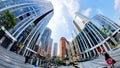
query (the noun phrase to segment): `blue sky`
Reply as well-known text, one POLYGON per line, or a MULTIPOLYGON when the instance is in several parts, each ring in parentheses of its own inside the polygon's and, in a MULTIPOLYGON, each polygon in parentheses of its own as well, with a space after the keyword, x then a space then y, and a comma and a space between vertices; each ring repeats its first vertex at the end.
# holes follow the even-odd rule
POLYGON ((58 42, 59 44, 60 37, 63 37, 68 38, 66 39, 70 41, 72 37, 71 33, 73 32, 73 23, 72 23, 74 18, 74 14, 75 12, 79 12, 90 18, 91 18, 97 14, 100 13, 114 21, 120 25, 120 20, 118 20, 118 18, 120 15, 120 0, 49 0, 52 2, 54 9, 54 14, 48 25, 48 27, 52 30, 52 34, 51 38, 52 37, 54 42, 58 42))

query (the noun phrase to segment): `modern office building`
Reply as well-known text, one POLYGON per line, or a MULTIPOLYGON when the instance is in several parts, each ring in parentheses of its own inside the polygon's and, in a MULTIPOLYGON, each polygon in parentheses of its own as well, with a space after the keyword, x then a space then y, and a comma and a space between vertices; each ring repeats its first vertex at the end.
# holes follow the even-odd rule
POLYGON ((58 52, 58 43, 54 43, 52 49, 52 57, 55 57, 56 59, 58 52))
POLYGON ((69 43, 66 39, 67 38, 61 37, 60 40, 60 50, 59 48, 60 52, 60 55, 59 53, 60 58, 63 58, 67 56, 67 50, 66 52, 67 46, 69 43))
POLYGON ((74 24, 75 29, 74 33, 80 34, 78 33, 81 32, 81 31, 84 27, 87 21, 89 21, 89 19, 83 15, 81 13, 81 15, 78 13, 77 12, 73 21, 73 26, 74 24))
POLYGON ((74 39, 76 38, 73 38, 72 42, 70 43, 71 49, 70 47, 71 52, 70 56, 71 54, 71 60, 75 61, 79 60, 79 58, 80 52, 79 53, 78 48, 79 50, 81 49, 77 46, 79 45, 76 45, 76 41, 74 39))
POLYGON ((45 29, 42 35, 38 44, 41 44, 39 46, 41 47, 44 53, 44 56, 48 55, 47 54, 48 49, 49 45, 49 42, 51 38, 51 31, 48 27, 46 28, 45 29))
MULTIPOLYGON (((78 43, 75 43, 78 41, 74 38, 77 36, 77 32, 74 31, 72 34, 72 43, 70 44, 72 53, 73 56, 76 57, 76 60, 80 60, 78 58, 80 53, 80 49, 78 45, 78 43), (73 44, 75 45, 72 45, 73 44)), ((74 23, 75 23, 75 22, 74 21, 74 23)))
MULTIPOLYGON (((41 37, 41 36, 44 31, 46 27, 46 26, 53 15, 54 11, 53 13, 53 7, 50 1, 46 0, 23 0, 25 1, 19 0, 1 0, 0 3, 0 12, 3 12, 7 10, 11 13, 14 14, 17 19, 17 21, 15 27, 9 30, 10 31, 5 31, 5 32, 4 36, 3 34, 0 40, 1 42, 1 46, 2 46, 8 49, 9 50, 14 50, 17 45, 18 47, 18 45, 22 47, 22 49, 19 49, 19 53, 22 54, 30 54, 28 53, 32 52, 36 53, 39 46, 37 44, 36 46, 36 41, 38 41, 38 38, 41 37)), ((4 29, 3 27, 1 31, 4 29)))
POLYGON ((51 57, 52 49, 53 41, 52 37, 49 41, 48 50, 47 48, 47 53, 48 57, 51 57))
POLYGON ((116 45, 117 47, 120 41, 120 26, 116 24, 116 23, 104 16, 100 14, 99 14, 95 16, 91 19, 90 19, 86 17, 81 14, 77 13, 75 17, 74 22, 73 22, 77 33, 79 33, 73 38, 72 43, 71 41, 72 46, 76 46, 79 47, 79 58, 81 61, 90 59, 94 57, 99 56, 101 51, 103 50, 108 52, 109 51, 110 51, 116 47, 116 45), (81 22, 83 25, 84 26, 80 26, 81 22), (79 28, 82 28, 80 31, 79 28))

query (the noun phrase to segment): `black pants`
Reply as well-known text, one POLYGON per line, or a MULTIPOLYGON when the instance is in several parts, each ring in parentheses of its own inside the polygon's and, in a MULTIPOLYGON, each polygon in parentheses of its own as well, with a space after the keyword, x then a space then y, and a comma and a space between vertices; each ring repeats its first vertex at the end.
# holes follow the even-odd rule
POLYGON ((29 59, 29 57, 27 55, 25 58, 25 63, 27 63, 29 59))

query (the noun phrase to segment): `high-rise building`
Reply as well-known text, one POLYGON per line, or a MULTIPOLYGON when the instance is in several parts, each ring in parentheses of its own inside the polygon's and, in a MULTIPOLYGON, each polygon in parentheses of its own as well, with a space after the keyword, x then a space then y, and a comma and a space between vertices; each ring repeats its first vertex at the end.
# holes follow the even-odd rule
POLYGON ((52 57, 57 57, 58 51, 58 43, 54 43, 52 49, 52 57))
POLYGON ((73 56, 79 56, 80 52, 80 51, 77 41, 75 38, 77 36, 77 32, 76 35, 74 31, 72 34, 72 39, 74 39, 76 40, 72 40, 72 44, 75 44, 73 45, 75 46, 71 45, 73 53, 73 56))
POLYGON ((51 57, 52 49, 53 41, 52 37, 49 41, 49 43, 47 51, 48 57, 51 57))
POLYGON ((74 32, 78 32, 76 33, 79 34, 79 32, 83 29, 85 25, 89 20, 88 18, 81 14, 77 13, 75 13, 75 19, 74 17, 73 23, 75 30, 74 32))
POLYGON ((11 49, 9 50, 14 50, 18 43, 23 47, 23 48, 19 50, 19 53, 24 54, 29 54, 31 52, 37 53, 36 52, 39 46, 35 44, 37 43, 36 42, 40 36, 41 36, 44 31, 44 30, 50 19, 53 15, 53 7, 50 1, 46 0, 23 0, 25 1, 19 0, 3 0, 1 1, 0 2, 0 12, 3 12, 7 10, 11 13, 14 14, 17 19, 17 21, 15 27, 11 29, 8 31, 6 31, 4 35, 3 34, 0 40, 3 42, 1 42, 1 46, 2 46, 8 49, 8 50, 11 49))
POLYGON ((66 48, 69 43, 66 39, 67 38, 61 37, 60 40, 60 55, 59 53, 60 58, 63 58, 67 56, 66 52, 66 48))
POLYGON ((41 37, 39 37, 40 41, 39 39, 38 44, 43 51, 44 49, 43 53, 44 51, 44 56, 48 55, 47 54, 48 49, 49 45, 49 42, 51 38, 51 31, 48 27, 46 28, 45 29, 41 37))
POLYGON ((81 14, 76 14, 76 18, 75 17, 74 23, 78 23, 79 25, 74 27, 76 27, 76 30, 78 33, 73 39, 71 43, 74 47, 75 46, 79 47, 79 57, 80 55, 79 59, 82 61, 84 60, 88 60, 94 57, 99 56, 101 51, 103 50, 106 51, 110 51, 117 46, 119 41, 120 37, 118 38, 117 38, 119 34, 120 36, 120 26, 118 25, 117 24, 106 17, 100 14, 97 15, 91 19, 87 18, 81 14), (77 31, 79 30, 77 27, 81 28, 81 26, 79 26, 81 23, 81 19, 84 25, 83 27, 84 27, 81 31, 77 31), (78 16, 78 20, 76 22, 76 19, 78 16))

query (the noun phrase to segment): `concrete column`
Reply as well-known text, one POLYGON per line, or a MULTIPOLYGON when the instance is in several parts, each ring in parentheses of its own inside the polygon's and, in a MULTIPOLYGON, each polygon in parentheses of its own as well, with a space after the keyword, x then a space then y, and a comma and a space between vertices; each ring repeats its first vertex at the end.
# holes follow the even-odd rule
POLYGON ((98 54, 96 52, 95 54, 95 49, 93 50, 94 56, 98 54))
POLYGON ((88 52, 86 53, 88 58, 90 57, 88 53, 90 52, 88 52))
POLYGON ((92 58, 91 52, 88 52, 90 58, 91 56, 92 58))
POLYGON ((86 59, 85 53, 83 55, 85 60, 85 57, 86 59))

